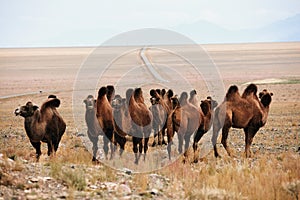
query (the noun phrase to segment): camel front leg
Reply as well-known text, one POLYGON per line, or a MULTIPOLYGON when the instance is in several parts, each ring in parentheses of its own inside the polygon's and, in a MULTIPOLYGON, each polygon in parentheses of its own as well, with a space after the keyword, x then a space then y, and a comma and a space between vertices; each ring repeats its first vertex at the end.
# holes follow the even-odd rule
POLYGON ((248 127, 244 129, 245 135, 245 152, 246 158, 250 158, 252 154, 250 148, 251 145, 253 141, 253 139, 255 135, 258 130, 258 128, 250 127, 248 127))
POLYGON ((30 141, 33 147, 35 148, 36 152, 36 162, 38 162, 41 154, 42 154, 41 151, 41 142, 34 142, 30 141))
POLYGON ((198 143, 204 134, 204 130, 202 128, 198 128, 198 129, 194 137, 193 147, 194 153, 194 163, 197 163, 198 161, 198 157, 196 155, 197 150, 198 146, 198 143))

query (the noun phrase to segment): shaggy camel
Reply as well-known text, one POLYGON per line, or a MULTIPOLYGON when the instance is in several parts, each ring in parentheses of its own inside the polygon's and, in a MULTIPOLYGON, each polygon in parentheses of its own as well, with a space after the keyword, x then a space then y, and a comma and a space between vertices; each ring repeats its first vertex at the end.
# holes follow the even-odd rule
POLYGON ((24 124, 26 133, 32 145, 36 150, 36 160, 38 161, 40 157, 41 153, 41 142, 47 143, 48 147, 48 156, 57 151, 59 144, 60 140, 64 133, 66 128, 66 124, 56 109, 60 104, 60 100, 54 95, 50 95, 47 100, 47 101, 43 103, 39 111, 38 107, 31 102, 27 102, 26 105, 20 107, 15 110, 15 114, 21 116, 25 118, 24 124))
POLYGON ((115 143, 120 145, 120 156, 121 156, 125 148, 126 140, 126 136, 130 129, 128 128, 129 126, 127 125, 131 123, 127 121, 128 117, 128 108, 126 105, 126 99, 121 97, 120 95, 116 95, 112 102, 113 111, 114 121, 114 135, 115 143))
POLYGON ((269 93, 266 89, 259 93, 259 99, 257 96, 257 86, 254 84, 250 84, 244 91, 243 95, 240 96, 237 85, 231 86, 228 90, 225 98, 222 104, 216 108, 214 121, 213 124, 213 130, 212 143, 214 147, 214 151, 215 157, 219 156, 216 145, 218 133, 222 128, 222 138, 221 142, 226 150, 229 156, 233 155, 232 154, 227 144, 227 139, 229 130, 231 127, 236 128, 243 128, 245 135, 245 151, 246 157, 251 157, 250 146, 254 137, 260 127, 263 127, 266 123, 269 110, 269 106, 271 102, 273 93, 269 93))
POLYGON ((198 145, 197 145, 200 140, 205 133, 211 128, 213 120, 214 112, 214 108, 216 108, 218 104, 218 103, 209 96, 207 99, 201 101, 200 107, 203 114, 200 115, 203 116, 200 126, 194 136, 193 148, 194 152, 194 161, 195 163, 198 162, 198 157, 196 157, 196 153, 198 145))
POLYGON ((168 144, 167 148, 170 161, 171 159, 171 147, 174 134, 175 130, 177 133, 178 138, 179 142, 178 147, 178 153, 182 153, 183 140, 185 140, 184 153, 185 157, 187 152, 189 145, 191 135, 199 128, 202 122, 203 117, 203 113, 201 111, 200 113, 200 108, 195 107, 195 106, 188 102, 188 95, 186 92, 182 92, 179 101, 174 98, 173 100, 175 108, 172 113, 168 116, 167 124, 168 128, 167 127, 168 144))
POLYGON ((111 160, 113 158, 114 148, 113 140, 114 126, 113 114, 112 107, 110 102, 113 97, 114 89, 113 85, 108 87, 101 87, 98 92, 98 97, 96 103, 96 111, 97 109, 96 115, 101 128, 104 134, 103 138, 103 142, 104 144, 103 149, 105 154, 105 158, 108 159, 108 153, 109 149, 108 145, 110 141, 111 156, 111 160), (107 94, 109 94, 109 99, 107 98, 107 94))
POLYGON ((153 147, 156 146, 156 136, 158 145, 167 144, 164 138, 167 127, 166 119, 173 109, 172 102, 171 98, 173 97, 173 92, 170 88, 166 93, 164 88, 160 91, 161 90, 157 89, 156 90, 152 89, 151 91, 150 89, 150 96, 151 96, 150 100, 152 105, 151 105, 150 109, 152 113, 153 117, 153 124, 152 124, 154 132, 154 140, 152 144, 153 147))
POLYGON ((87 125, 88 131, 87 129, 87 134, 89 138, 93 145, 92 149, 93 151, 93 156, 92 161, 94 162, 98 162, 98 160, 96 158, 96 154, 98 150, 98 137, 99 135, 103 135, 103 132, 100 126, 96 116, 96 101, 92 95, 88 95, 86 99, 82 102, 84 102, 86 106, 85 119, 87 125))
POLYGON ((132 126, 131 133, 133 137, 133 151, 135 154, 135 164, 138 164, 140 156, 141 156, 142 150, 144 148, 144 160, 145 160, 147 149, 148 151, 148 145, 149 137, 151 133, 151 123, 153 118, 151 112, 148 108, 144 102, 143 94, 141 88, 138 88, 133 91, 133 93, 130 98, 129 105, 129 110, 130 116, 132 120, 132 126), (143 145, 143 138, 144 140, 144 147, 143 145), (138 152, 139 150, 139 154, 138 156, 138 152))

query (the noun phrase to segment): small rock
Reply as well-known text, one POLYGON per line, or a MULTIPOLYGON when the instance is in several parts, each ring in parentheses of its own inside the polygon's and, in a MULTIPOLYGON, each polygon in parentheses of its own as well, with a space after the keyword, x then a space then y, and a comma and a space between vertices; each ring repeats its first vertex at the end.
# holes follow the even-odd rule
POLYGON ((156 189, 154 187, 151 191, 151 194, 154 195, 158 195, 159 193, 160 192, 156 189))
POLYGON ((116 190, 118 194, 121 194, 121 196, 127 195, 132 193, 131 189, 130 188, 130 187, 125 184, 120 184, 117 188, 116 190))

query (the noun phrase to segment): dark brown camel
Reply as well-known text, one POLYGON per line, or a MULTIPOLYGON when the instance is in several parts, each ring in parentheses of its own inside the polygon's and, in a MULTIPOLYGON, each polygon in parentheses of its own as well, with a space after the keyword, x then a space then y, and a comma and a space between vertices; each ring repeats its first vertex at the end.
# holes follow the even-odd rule
POLYGON ((84 102, 86 106, 85 119, 87 125, 88 131, 87 129, 87 134, 89 138, 93 145, 92 149, 93 151, 93 156, 92 161, 94 162, 98 162, 97 158, 96 160, 96 156, 98 149, 98 139, 99 135, 103 135, 103 132, 101 128, 98 120, 96 116, 96 101, 92 95, 88 95, 86 99, 82 102, 84 102))
POLYGON ((213 124, 213 130, 212 143, 214 147, 214 153, 217 158, 219 155, 216 144, 218 135, 218 133, 222 128, 222 138, 221 142, 226 150, 229 156, 233 155, 232 154, 227 144, 227 139, 229 130, 231 127, 236 128, 243 128, 245 135, 245 153, 247 158, 251 156, 250 148, 253 138, 259 129, 259 128, 264 126, 267 120, 269 110, 269 106, 271 102, 273 93, 269 93, 266 89, 259 93, 259 97, 257 97, 257 86, 254 84, 250 84, 244 91, 243 95, 240 96, 237 85, 231 86, 228 90, 225 98, 222 104, 217 107, 215 112, 215 116, 213 124))
POLYGON ((108 153, 109 149, 108 145, 110 142, 111 155, 111 159, 113 158, 114 148, 113 140, 114 126, 113 114, 112 107, 110 102, 114 92, 115 91, 111 91, 114 90, 113 86, 109 86, 111 87, 101 87, 98 92, 98 97, 96 103, 96 108, 97 110, 96 115, 101 128, 104 134, 103 138, 103 142, 104 144, 103 149, 105 154, 105 158, 108 159, 108 153), (110 99, 108 99, 107 94, 109 94, 110 99))
POLYGON ((47 101, 43 103, 40 110, 31 102, 27 102, 25 106, 21 106, 15 110, 15 114, 21 116, 25 118, 24 124, 26 133, 32 145, 36 150, 36 158, 38 162, 41 154, 41 142, 47 143, 48 147, 48 156, 57 151, 59 144, 60 140, 64 133, 66 128, 66 124, 56 109, 60 104, 60 100, 54 95, 50 95, 47 100, 47 101))
POLYGON ((145 160, 147 149, 148 151, 148 143, 151 132, 152 113, 151 112, 148 108, 144 102, 143 94, 141 88, 138 88, 133 91, 133 93, 130 98, 129 105, 129 110, 130 116, 132 120, 132 126, 131 133, 133 137, 133 151, 135 154, 135 164, 138 164, 143 148, 144 148, 144 160, 145 160), (143 143, 143 138, 144 140, 144 146, 143 143), (139 154, 138 156, 138 152, 139 150, 139 154))

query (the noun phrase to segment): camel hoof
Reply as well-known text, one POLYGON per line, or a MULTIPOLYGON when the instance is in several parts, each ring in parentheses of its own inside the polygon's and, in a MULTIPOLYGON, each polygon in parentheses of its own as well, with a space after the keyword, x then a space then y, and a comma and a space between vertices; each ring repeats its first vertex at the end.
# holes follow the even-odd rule
POLYGON ((93 157, 92 162, 92 163, 96 165, 100 164, 100 161, 98 159, 94 159, 93 157))
POLYGON ((162 144, 163 145, 167 145, 167 144, 163 139, 162 144))
POLYGON ((134 163, 134 164, 138 165, 138 160, 136 159, 134 163))

